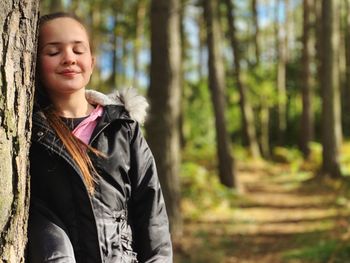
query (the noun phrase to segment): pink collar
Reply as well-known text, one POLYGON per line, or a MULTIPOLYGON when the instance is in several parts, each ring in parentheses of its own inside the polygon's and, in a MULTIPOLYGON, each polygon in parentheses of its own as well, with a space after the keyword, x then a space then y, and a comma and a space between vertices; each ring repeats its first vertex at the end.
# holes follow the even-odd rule
POLYGON ((82 121, 72 132, 74 135, 86 144, 88 144, 95 126, 96 128, 98 118, 102 116, 103 112, 103 108, 101 105, 97 105, 96 107, 87 118, 82 121))

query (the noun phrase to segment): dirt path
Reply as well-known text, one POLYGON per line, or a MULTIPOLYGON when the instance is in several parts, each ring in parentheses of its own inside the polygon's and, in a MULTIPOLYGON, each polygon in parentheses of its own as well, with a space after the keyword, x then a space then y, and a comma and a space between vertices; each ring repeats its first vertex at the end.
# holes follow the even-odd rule
POLYGON ((215 214, 199 222, 185 224, 185 236, 180 249, 180 253, 187 256, 182 258, 176 257, 175 262, 179 263, 188 262, 233 263, 237 262, 241 263, 256 262, 260 263, 305 262, 309 261, 295 259, 287 261, 283 254, 310 245, 314 245, 331 238, 335 235, 340 235, 343 223, 347 221, 345 211, 335 204, 336 196, 334 192, 313 184, 307 186, 301 184, 302 177, 288 173, 283 166, 275 167, 258 164, 253 167, 240 166, 240 180, 245 190, 242 196, 243 202, 232 212, 217 218, 215 214))

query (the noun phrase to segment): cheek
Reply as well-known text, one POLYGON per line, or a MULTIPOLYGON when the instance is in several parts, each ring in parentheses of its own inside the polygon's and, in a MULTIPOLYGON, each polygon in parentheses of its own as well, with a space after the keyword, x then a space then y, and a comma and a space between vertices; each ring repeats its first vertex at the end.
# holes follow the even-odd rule
POLYGON ((55 66, 56 64, 54 60, 45 57, 41 59, 39 64, 40 66, 40 72, 42 76, 46 76, 51 73, 54 72, 55 66))
POLYGON ((85 72, 90 73, 91 75, 92 71, 92 59, 91 57, 87 57, 85 58, 81 61, 85 70, 85 72))

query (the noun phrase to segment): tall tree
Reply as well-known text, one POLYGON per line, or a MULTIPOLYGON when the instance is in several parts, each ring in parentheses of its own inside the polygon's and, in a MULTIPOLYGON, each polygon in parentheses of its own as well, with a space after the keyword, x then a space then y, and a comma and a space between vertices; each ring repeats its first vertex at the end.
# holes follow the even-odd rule
POLYGON ((211 93, 211 97, 215 115, 216 137, 219 168, 219 176, 221 183, 229 187, 235 187, 234 166, 234 162, 230 152, 230 145, 226 126, 225 111, 225 79, 224 70, 220 45, 221 41, 220 30, 217 11, 218 9, 217 1, 205 0, 203 1, 204 7, 204 15, 207 27, 208 64, 209 74, 209 86, 211 93))
POLYGON ((151 56, 150 79, 150 86, 148 92, 149 99, 151 106, 149 118, 146 127, 148 141, 155 157, 167 207, 170 222, 170 226, 173 238, 182 234, 182 221, 180 209, 180 187, 179 176, 180 154, 179 121, 181 105, 180 104, 181 91, 180 84, 180 74, 181 50, 179 21, 180 15, 180 0, 151 0, 151 56))
POLYGON ((113 25, 111 29, 111 61, 112 67, 108 82, 109 82, 109 85, 110 89, 117 88, 117 69, 118 65, 117 54, 118 48, 121 48, 118 45, 118 41, 117 28, 116 30, 117 24, 117 19, 118 15, 116 14, 115 13, 113 21, 113 25))
POLYGON ((50 3, 49 8, 49 12, 58 12, 63 11, 63 5, 62 0, 51 0, 50 3))
POLYGON ((260 62, 260 49, 259 38, 260 34, 258 18, 258 9, 257 5, 258 0, 252 0, 251 4, 253 19, 254 31, 253 36, 254 40, 255 52, 255 65, 258 65, 260 62))
POLYGON ((278 140, 281 145, 284 141, 287 124, 287 119, 286 106, 287 102, 286 85, 286 75, 287 53, 287 46, 288 34, 286 30, 288 23, 288 12, 289 0, 282 0, 285 11, 283 17, 283 21, 281 22, 280 14, 281 0, 276 0, 275 14, 276 18, 276 38, 277 60, 277 87, 278 103, 277 107, 278 117, 278 140))
POLYGON ((206 61, 205 53, 205 49, 206 43, 205 45, 206 40, 205 33, 205 28, 204 23, 205 23, 204 19, 202 15, 198 15, 195 20, 196 20, 197 25, 198 29, 198 55, 199 58, 198 69, 199 83, 203 83, 205 78, 205 72, 204 65, 206 64, 205 59, 206 61))
POLYGON ((0 262, 24 262, 24 251, 26 243, 26 233, 29 201, 28 152, 30 136, 31 118, 33 99, 36 40, 36 33, 38 14, 38 1, 33 0, 13 1, 0 1, 0 33, 1 37, 0 46, 0 118, 0 198, 1 202, 0 211, 0 262))
POLYGON ((146 15, 146 1, 144 0, 139 0, 141 1, 136 1, 135 6, 136 4, 135 11, 135 36, 134 40, 133 59, 134 74, 133 81, 133 85, 134 89, 139 87, 140 64, 139 55, 140 55, 142 39, 144 31, 144 26, 146 15))
POLYGON ((260 152, 257 140, 254 118, 253 111, 249 102, 248 95, 248 91, 242 80, 241 73, 241 69, 240 54, 238 42, 236 34, 235 17, 235 8, 231 0, 225 0, 227 12, 228 23, 229 33, 229 37, 233 54, 234 68, 234 72, 237 86, 239 91, 240 97, 240 105, 242 117, 243 126, 244 134, 248 144, 251 155, 256 158, 260 157, 260 152))
POLYGON ((311 20, 312 0, 303 0, 303 32, 302 41, 303 45, 301 62, 302 68, 302 105, 303 105, 301 121, 300 147, 305 158, 309 158, 308 157, 310 153, 309 143, 313 138, 313 123, 312 96, 312 90, 311 65, 311 61, 312 47, 313 45, 311 35, 311 20))
POLYGON ((333 177, 337 177, 341 175, 339 161, 339 150, 341 138, 340 102, 339 87, 338 55, 337 52, 339 45, 339 33, 338 29, 339 25, 338 8, 338 0, 322 0, 322 33, 323 31, 322 38, 323 47, 322 64, 321 86, 322 94, 322 134, 323 158, 322 169, 323 173, 333 177))
MULTIPOLYGON (((345 113, 350 113, 350 0, 345 0, 345 23, 344 27, 345 31, 344 30, 345 44, 345 58, 346 64, 345 75, 344 96, 344 101, 343 99, 345 113)), ((343 116, 344 122, 344 131, 346 126, 349 131, 350 123, 350 117, 348 114, 344 114, 343 116)))

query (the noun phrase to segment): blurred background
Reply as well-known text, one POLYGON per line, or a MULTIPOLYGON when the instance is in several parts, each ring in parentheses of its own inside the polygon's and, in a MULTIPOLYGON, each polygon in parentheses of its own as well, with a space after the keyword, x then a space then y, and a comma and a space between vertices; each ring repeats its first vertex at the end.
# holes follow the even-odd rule
POLYGON ((150 106, 144 132, 155 157, 169 215, 174 246, 175 262, 269 262, 350 262, 349 228, 350 122, 350 0, 127 0, 41 0, 41 14, 62 11, 74 12, 84 20, 91 33, 97 64, 89 88, 109 93, 124 87, 133 87, 148 98, 150 106))

